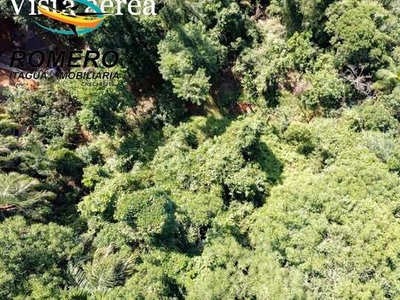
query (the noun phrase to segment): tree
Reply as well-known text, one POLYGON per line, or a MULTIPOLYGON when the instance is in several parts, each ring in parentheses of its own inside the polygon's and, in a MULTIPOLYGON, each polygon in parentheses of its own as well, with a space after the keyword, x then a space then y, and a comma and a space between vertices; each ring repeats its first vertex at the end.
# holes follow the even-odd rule
POLYGON ((256 48, 248 48, 240 55, 233 70, 241 80, 241 84, 243 88, 245 99, 250 102, 254 103, 261 106, 275 106, 278 94, 278 81, 286 69, 283 56, 286 52, 284 39, 278 38, 274 38, 266 37, 263 43, 256 48))
POLYGON ((199 68, 194 75, 185 74, 182 78, 178 78, 174 79, 174 84, 175 86, 173 90, 176 95, 180 98, 185 100, 190 101, 198 105, 200 105, 206 100, 210 90, 211 85, 210 82, 210 78, 206 76, 205 69, 199 68))
POLYGON ((390 92, 394 90, 396 88, 400 86, 400 67, 396 66, 392 64, 390 68, 388 69, 379 69, 375 75, 376 79, 377 79, 372 86, 374 90, 390 92))
POLYGON ((101 51, 106 51, 112 49, 118 52, 121 65, 126 69, 129 81, 133 83, 135 88, 135 93, 142 89, 147 91, 152 89, 150 82, 154 83, 159 80, 160 75, 157 69, 157 62, 158 58, 157 51, 157 46, 164 35, 159 16, 131 16, 124 7, 122 15, 114 16, 112 15, 108 16, 101 28, 97 30, 95 35, 90 35, 87 39, 90 46, 94 49, 98 49, 101 51), (127 28, 122 35, 120 28, 127 28))
POLYGON ((385 107, 386 106, 379 102, 366 101, 356 109, 357 115, 353 117, 352 127, 356 130, 366 130, 379 131, 386 132, 396 130, 398 127, 398 122, 393 116, 390 110, 385 107))
POLYGON ((347 87, 343 80, 339 75, 333 65, 325 64, 323 68, 315 70, 312 74, 308 74, 304 77, 309 81, 309 87, 301 94, 301 100, 305 107, 315 111, 321 108, 328 110, 331 109, 337 109, 345 102, 347 93, 347 87))
POLYGON ((113 83, 109 84, 108 80, 104 79, 96 79, 94 83, 89 87, 83 86, 81 81, 77 79, 72 81, 65 82, 71 91, 71 95, 77 99, 82 106, 81 110, 77 112, 77 116, 83 128, 91 131, 95 133, 113 133, 124 124, 124 113, 126 108, 133 106, 133 95, 128 91, 127 80, 127 76, 126 71, 122 68, 117 67, 107 72, 113 72, 118 74, 118 78, 115 78, 113 83))
POLYGON ((74 152, 70 150, 65 148, 59 149, 50 149, 48 152, 49 157, 53 162, 58 173, 62 175, 72 177, 76 179, 80 179, 83 174, 84 163, 74 152))
POLYGON ((23 173, 35 178, 44 178, 52 176, 53 172, 52 167, 52 163, 46 155, 45 147, 40 139, 39 135, 35 133, 27 134, 18 139, 11 136, 4 137, 0 135, 0 139, 2 142, 2 153, 0 156, 0 169, 5 172, 12 172, 23 173))
POLYGON ((67 86, 51 81, 41 83, 39 88, 29 93, 26 93, 26 86, 20 86, 16 89, 12 89, 9 93, 9 97, 6 106, 6 111, 12 119, 22 126, 29 126, 35 129, 41 136, 44 143, 56 142, 70 145, 77 138, 78 124, 76 116, 79 105, 71 94, 67 86))
POLYGON ((28 216, 38 217, 43 210, 45 210, 47 202, 55 197, 53 193, 44 189, 38 180, 22 174, 14 173, 7 173, 9 174, 0 173, 0 214, 7 215, 18 213, 28 216))
POLYGON ((395 45, 399 35, 399 28, 397 20, 393 15, 380 4, 374 1, 360 1, 353 0, 349 1, 340 1, 335 3, 330 6, 327 12, 328 20, 326 24, 326 30, 330 36, 330 41, 336 51, 338 58, 338 65, 342 67, 347 64, 351 64, 355 65, 360 64, 366 66, 371 70, 375 70, 385 65, 389 60, 390 52, 395 45))
POLYGON ((313 40, 322 45, 326 44, 327 40, 327 35, 324 29, 324 25, 327 20, 326 15, 326 10, 331 4, 335 2, 334 0, 323 0, 319 1, 307 0, 271 0, 271 6, 278 10, 279 14, 281 15, 289 36, 291 36, 297 32, 307 31, 312 33, 313 40))
POLYGON ((159 69, 164 79, 170 81, 174 88, 174 93, 183 100, 198 103, 204 102, 209 91, 211 77, 218 71, 225 49, 218 45, 218 41, 214 37, 210 37, 205 28, 201 23, 187 23, 181 27, 177 27, 169 31, 165 39, 159 45, 160 65, 159 69))
POLYGON ((269 186, 268 177, 260 161, 265 154, 263 144, 259 141, 262 130, 262 123, 254 119, 236 121, 229 127, 223 135, 207 140, 199 146, 195 146, 198 142, 194 136, 183 128, 177 131, 170 143, 160 149, 152 163, 153 168, 157 169, 155 179, 168 190, 188 190, 196 193, 223 190, 224 203, 228 204, 232 201, 248 201, 260 206, 268 192, 269 186), (221 144, 226 146, 221 148, 221 144))
POLYGON ((90 294, 94 294, 97 292, 105 292, 117 286, 123 285, 128 277, 132 275, 133 271, 133 256, 122 252, 115 252, 112 246, 98 248, 94 253, 92 261, 83 265, 82 267, 69 265, 68 269, 72 285, 86 291, 90 294))
POLYGON ((18 297, 25 297, 34 293, 43 293, 43 290, 34 290, 41 287, 53 294, 49 297, 54 298, 58 290, 67 283, 65 274, 62 271, 73 256, 80 254, 82 248, 78 244, 71 229, 54 224, 27 224, 25 220, 21 217, 14 217, 6 220, 0 224, 0 263, 1 267, 0 286, 0 294, 3 299, 18 297))
POLYGON ((202 19, 203 23, 210 29, 210 31, 218 37, 221 44, 227 47, 228 55, 234 57, 246 48, 259 40, 259 33, 257 28, 248 16, 248 7, 243 2, 239 3, 234 1, 223 1, 203 2, 201 9, 203 18, 202 19))
POLYGON ((326 149, 332 148, 339 152, 319 172, 308 171, 290 174, 285 184, 273 190, 267 204, 254 215, 254 226, 250 231, 251 246, 268 253, 273 253, 284 271, 288 272, 299 280, 304 291, 312 297, 329 298, 378 295, 382 298, 397 294, 400 287, 397 281, 393 279, 393 266, 398 263, 398 251, 386 245, 393 245, 393 239, 397 239, 400 228, 395 220, 399 217, 394 213, 393 206, 397 198, 399 180, 398 176, 388 171, 387 167, 372 153, 353 139, 360 134, 352 133, 347 137, 346 129, 340 132, 341 142, 328 145, 336 138, 331 135, 341 127, 328 121, 332 129, 325 131, 327 127, 320 123, 313 125, 318 131, 322 146, 326 149), (297 272, 303 274, 300 279, 297 272), (380 264, 382 258, 386 263, 380 264))
POLYGON ((167 245, 173 242, 174 236, 177 231, 174 213, 174 204, 168 197, 165 192, 152 189, 148 189, 122 195, 118 200, 115 215, 116 220, 125 222, 135 229, 138 239, 148 243, 163 244, 167 245))

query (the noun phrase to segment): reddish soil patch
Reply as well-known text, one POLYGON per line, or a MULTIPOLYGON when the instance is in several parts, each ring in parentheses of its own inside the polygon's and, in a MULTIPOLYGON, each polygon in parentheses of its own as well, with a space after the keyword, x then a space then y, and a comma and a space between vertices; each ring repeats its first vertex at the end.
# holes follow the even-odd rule
POLYGON ((17 84, 25 84, 28 90, 34 90, 38 87, 38 83, 36 81, 28 79, 19 79, 13 80, 15 79, 10 79, 10 72, 1 68, 0 69, 0 91, 6 88, 13 87, 17 84))

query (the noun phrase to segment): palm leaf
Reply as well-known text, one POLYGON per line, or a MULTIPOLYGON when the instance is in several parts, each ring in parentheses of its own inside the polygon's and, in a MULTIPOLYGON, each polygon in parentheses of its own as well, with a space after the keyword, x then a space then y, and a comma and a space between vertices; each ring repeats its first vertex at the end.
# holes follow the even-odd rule
POLYGON ((35 179, 23 174, 13 173, 5 174, 7 173, 0 173, 0 210, 24 210, 28 209, 32 207, 39 202, 48 200, 54 196, 54 194, 48 191, 41 190, 41 185, 39 181, 35 179))

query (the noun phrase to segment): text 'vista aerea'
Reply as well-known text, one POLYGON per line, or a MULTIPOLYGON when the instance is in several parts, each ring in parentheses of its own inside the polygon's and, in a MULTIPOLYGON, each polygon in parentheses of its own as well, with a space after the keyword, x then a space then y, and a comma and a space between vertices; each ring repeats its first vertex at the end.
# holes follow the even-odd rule
MULTIPOLYGON (((101 9, 102 13, 111 13, 115 15, 122 15, 125 11, 131 15, 158 15, 155 11, 155 1, 153 0, 94 0, 87 0, 97 6, 101 9)), ((33 0, 11 0, 12 4, 14 10, 16 15, 19 15, 24 5, 29 5, 30 13, 28 14, 34 16, 41 14, 37 8, 40 5, 50 7, 57 9, 57 0, 41 0, 37 1, 33 0)), ((63 3, 65 5, 66 9, 70 8, 75 7, 76 3, 72 0, 64 0, 63 3)), ((95 12, 89 7, 85 8, 85 12, 95 12)))

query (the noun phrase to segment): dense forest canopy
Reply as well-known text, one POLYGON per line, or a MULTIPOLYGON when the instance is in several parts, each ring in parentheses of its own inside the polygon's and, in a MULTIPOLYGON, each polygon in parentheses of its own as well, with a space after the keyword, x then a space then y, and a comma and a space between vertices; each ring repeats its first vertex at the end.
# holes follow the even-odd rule
POLYGON ((157 0, 157 16, 109 16, 96 34, 68 38, 47 33, 20 17, 14 17, 7 0, 0 0, 0 22, 12 22, 22 30, 30 30, 54 40, 58 47, 77 49, 89 47, 103 52, 112 49, 119 53, 119 64, 111 69, 121 75, 112 84, 84 86, 76 79, 40 79, 33 88, 21 85, 0 88, 0 299, 399 299, 400 292, 400 0, 258 0, 242 1, 220 0, 157 0))

